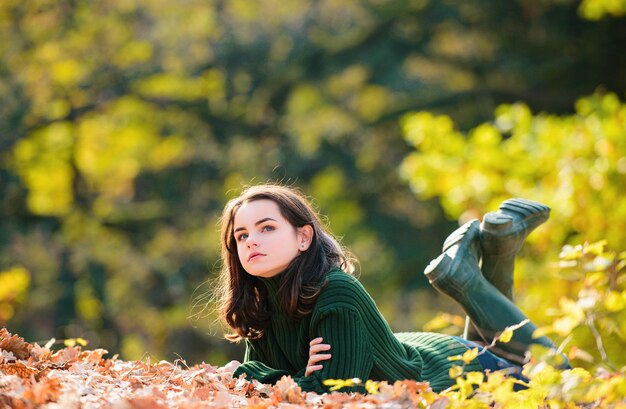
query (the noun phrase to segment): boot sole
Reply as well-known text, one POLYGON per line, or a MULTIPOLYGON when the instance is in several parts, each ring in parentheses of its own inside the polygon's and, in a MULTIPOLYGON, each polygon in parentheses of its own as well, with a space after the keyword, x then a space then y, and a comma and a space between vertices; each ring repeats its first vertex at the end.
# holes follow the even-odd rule
POLYGON ((524 199, 515 198, 507 200, 500 205, 498 212, 489 212, 484 216, 481 228, 484 234, 498 237, 515 236, 526 230, 535 228, 546 221, 549 217, 550 211, 549 207, 540 203, 524 199))
MULTIPOLYGON (((441 255, 429 263, 424 272, 430 283, 436 286, 437 282, 443 280, 452 275, 457 268, 460 261, 461 257, 451 257, 444 251, 441 255)), ((456 230, 449 236, 444 245, 447 250, 454 245, 458 244, 457 254, 460 254, 468 250, 472 243, 479 235, 480 224, 477 218, 468 222, 456 230)))
POLYGON ((457 229, 448 236, 444 242, 442 249, 442 252, 446 252, 449 248, 458 243, 466 236, 469 234, 473 234, 473 230, 476 229, 478 232, 480 223, 475 222, 479 222, 478 219, 472 219, 457 229))

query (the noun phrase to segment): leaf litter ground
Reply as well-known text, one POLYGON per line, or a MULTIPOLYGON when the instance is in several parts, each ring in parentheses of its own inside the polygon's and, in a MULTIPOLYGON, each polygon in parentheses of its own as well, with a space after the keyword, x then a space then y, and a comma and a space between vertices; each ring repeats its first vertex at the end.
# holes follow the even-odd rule
POLYGON ((291 378, 285 377, 272 386, 232 376, 232 366, 217 367, 204 363, 189 367, 182 361, 152 363, 149 358, 142 361, 124 361, 114 357, 105 359, 107 351, 102 349, 84 350, 79 346, 68 346, 56 351, 30 343, 2 328, 0 332, 0 408, 136 408, 140 409, 181 408, 290 408, 303 407, 333 409, 355 407, 363 408, 446 407, 445 398, 439 397, 430 390, 427 384, 413 381, 396 382, 393 386, 382 383, 376 395, 351 394, 338 392, 321 395, 303 392, 291 378))

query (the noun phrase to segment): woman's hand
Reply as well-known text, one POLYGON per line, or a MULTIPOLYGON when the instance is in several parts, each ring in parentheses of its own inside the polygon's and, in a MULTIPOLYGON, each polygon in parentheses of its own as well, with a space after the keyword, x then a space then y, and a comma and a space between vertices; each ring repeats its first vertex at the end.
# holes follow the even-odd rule
POLYGON ((319 337, 314 339, 310 343, 309 358, 305 372, 305 376, 309 376, 314 372, 322 369, 323 365, 318 362, 330 359, 332 355, 327 353, 325 354, 319 352, 331 350, 331 346, 328 344, 322 344, 323 338, 319 337))
POLYGON ((239 361, 233 360, 232 360, 224 366, 217 369, 217 372, 221 374, 226 373, 232 375, 233 373, 241 364, 239 361))

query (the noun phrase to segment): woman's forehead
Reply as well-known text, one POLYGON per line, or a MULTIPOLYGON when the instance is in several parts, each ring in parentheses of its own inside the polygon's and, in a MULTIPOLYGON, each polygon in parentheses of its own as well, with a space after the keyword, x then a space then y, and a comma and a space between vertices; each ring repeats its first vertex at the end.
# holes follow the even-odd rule
POLYGON ((243 225, 252 224, 268 217, 278 221, 283 221, 284 219, 280 211, 278 204, 271 200, 267 199, 259 199, 259 200, 244 202, 235 213, 234 218, 234 228, 240 227, 246 227, 243 225))

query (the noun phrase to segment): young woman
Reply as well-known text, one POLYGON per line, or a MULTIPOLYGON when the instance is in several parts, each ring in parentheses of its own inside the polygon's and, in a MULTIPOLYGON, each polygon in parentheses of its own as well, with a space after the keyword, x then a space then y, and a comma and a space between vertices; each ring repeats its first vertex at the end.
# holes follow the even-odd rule
MULTIPOLYGON (((411 379, 429 382, 433 390, 440 391, 456 382, 449 378, 449 368, 458 362, 448 361, 448 357, 460 354, 477 345, 463 339, 442 334, 419 332, 394 334, 372 299, 353 274, 352 258, 323 226, 318 215, 304 196, 294 189, 275 184, 249 187, 238 197, 228 202, 222 216, 222 254, 224 264, 221 277, 221 316, 234 332, 226 336, 231 340, 245 340, 246 350, 244 361, 234 372, 234 377, 244 374, 265 383, 272 383, 289 374, 305 391, 328 392, 322 381, 329 379, 396 380, 411 379)), ((427 267, 425 273, 434 287, 459 302, 472 320, 477 333, 487 341, 506 327, 522 322, 527 318, 506 296, 511 294, 513 261, 528 233, 547 219, 550 208, 527 200, 513 199, 502 204, 497 212, 487 214, 481 224, 475 219, 455 231, 444 244, 444 252, 427 267)), ((532 342, 554 347, 547 337, 532 339, 535 326, 530 322, 515 331, 512 343, 502 344, 502 354, 520 357, 532 342)), ((519 373, 520 367, 486 350, 466 366, 466 371, 506 370, 519 373)))

